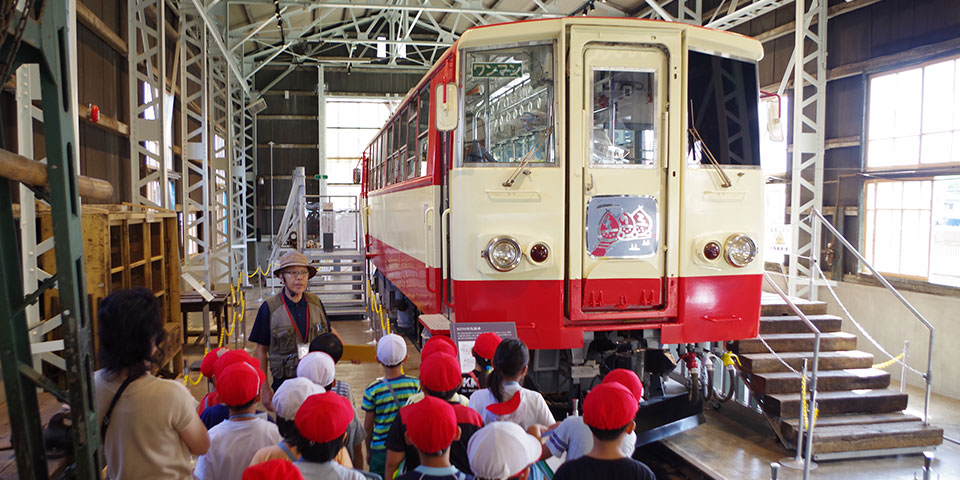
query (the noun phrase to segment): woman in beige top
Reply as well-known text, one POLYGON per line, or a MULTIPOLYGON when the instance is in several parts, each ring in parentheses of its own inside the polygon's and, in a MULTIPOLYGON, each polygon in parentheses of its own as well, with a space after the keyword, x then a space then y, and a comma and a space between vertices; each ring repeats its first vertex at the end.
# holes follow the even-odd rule
POLYGON ((98 310, 100 351, 99 358, 102 368, 95 373, 96 404, 102 431, 104 417, 125 381, 130 382, 116 401, 108 420, 104 444, 108 479, 192 479, 191 455, 201 455, 209 449, 208 433, 196 412, 198 403, 181 382, 157 378, 150 373, 157 364, 158 347, 166 337, 160 317, 160 308, 152 292, 140 288, 115 292, 102 300, 98 310))

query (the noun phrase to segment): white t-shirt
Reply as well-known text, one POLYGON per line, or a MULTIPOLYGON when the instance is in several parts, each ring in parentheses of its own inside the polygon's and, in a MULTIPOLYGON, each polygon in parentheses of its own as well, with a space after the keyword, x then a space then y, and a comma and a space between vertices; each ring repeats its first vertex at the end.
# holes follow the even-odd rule
POLYGON ((293 464, 301 471, 306 480, 312 479, 323 480, 365 480, 366 478, 363 474, 356 470, 347 468, 331 460, 331 461, 320 463, 309 462, 301 459, 293 464))
POLYGON ((515 412, 505 415, 496 415, 486 409, 487 406, 499 403, 488 388, 479 390, 472 394, 469 400, 469 406, 479 413, 485 425, 495 421, 510 421, 518 424, 526 430, 532 425, 536 424, 549 426, 556 422, 541 394, 537 392, 523 388, 516 382, 504 382, 504 396, 510 399, 513 394, 519 390, 521 397, 520 404, 515 412))
MULTIPOLYGON (((108 469, 108 478, 119 479, 134 478, 148 480, 152 479, 191 478, 191 455, 187 446, 180 438, 180 434, 197 416, 197 401, 180 382, 158 378, 148 373, 132 382, 122 394, 112 413, 104 445, 104 451, 108 469)), ((123 379, 108 378, 105 370, 98 370, 94 378, 99 425, 123 379)))
MULTIPOLYGON (((582 416, 568 416, 556 428, 544 434, 545 442, 553 455, 559 458, 566 452, 566 461, 577 459, 589 453, 593 447, 593 435, 590 429, 584 422, 582 416)), ((621 454, 626 457, 632 458, 635 449, 636 435, 634 431, 624 436, 618 448, 621 454)))
POLYGON ((282 439, 275 424, 258 417, 251 420, 226 420, 209 430, 210 442, 210 448, 207 453, 201 456, 194 471, 194 476, 202 480, 240 480, 244 469, 249 466, 253 457, 260 448, 278 444, 282 439))

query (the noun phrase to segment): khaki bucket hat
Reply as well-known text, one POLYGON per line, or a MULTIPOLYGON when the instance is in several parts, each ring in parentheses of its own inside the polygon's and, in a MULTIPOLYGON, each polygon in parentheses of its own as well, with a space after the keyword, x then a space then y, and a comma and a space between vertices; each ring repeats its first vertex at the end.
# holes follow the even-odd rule
POLYGON ((306 267, 309 271, 308 275, 310 279, 315 276, 317 272, 316 267, 311 265, 309 259, 303 254, 295 250, 284 255, 278 260, 279 264, 275 269, 274 272, 277 277, 281 276, 284 269, 291 267, 299 266, 306 267))

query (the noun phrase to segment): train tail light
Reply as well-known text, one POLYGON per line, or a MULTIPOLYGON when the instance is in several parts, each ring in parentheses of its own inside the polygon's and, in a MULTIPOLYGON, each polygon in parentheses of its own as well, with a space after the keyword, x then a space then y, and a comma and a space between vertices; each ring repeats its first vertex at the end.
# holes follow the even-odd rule
POLYGON ((754 240, 747 235, 742 233, 729 236, 724 244, 726 255, 726 260, 732 265, 736 267, 744 267, 753 261, 757 253, 757 246, 754 240))
POLYGON ((491 238, 486 248, 481 254, 487 261, 492 268, 501 272, 506 272, 515 269, 522 259, 522 251, 519 244, 515 239, 505 236, 491 238))
POLYGON ((544 262, 548 259, 549 255, 549 247, 545 243, 541 242, 537 242, 530 248, 529 255, 530 260, 535 263, 539 264, 544 262))
POLYGON ((710 241, 703 246, 702 254, 704 258, 710 261, 717 260, 715 259, 719 258, 722 252, 722 247, 718 242, 714 241, 710 241))

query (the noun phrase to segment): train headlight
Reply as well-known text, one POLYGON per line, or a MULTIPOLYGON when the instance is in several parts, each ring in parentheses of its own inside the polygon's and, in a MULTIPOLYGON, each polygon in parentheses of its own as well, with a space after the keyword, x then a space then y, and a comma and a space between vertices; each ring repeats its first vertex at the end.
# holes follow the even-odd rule
POLYGON ((753 239, 745 234, 734 234, 727 238, 724 245, 726 254, 726 258, 729 263, 736 267, 744 267, 754 260, 757 253, 757 246, 753 239))
POLYGON ((496 270, 502 272, 510 271, 517 267, 521 260, 522 256, 522 251, 518 242, 514 238, 504 236, 502 237, 494 237, 488 244, 483 254, 490 266, 496 270))

